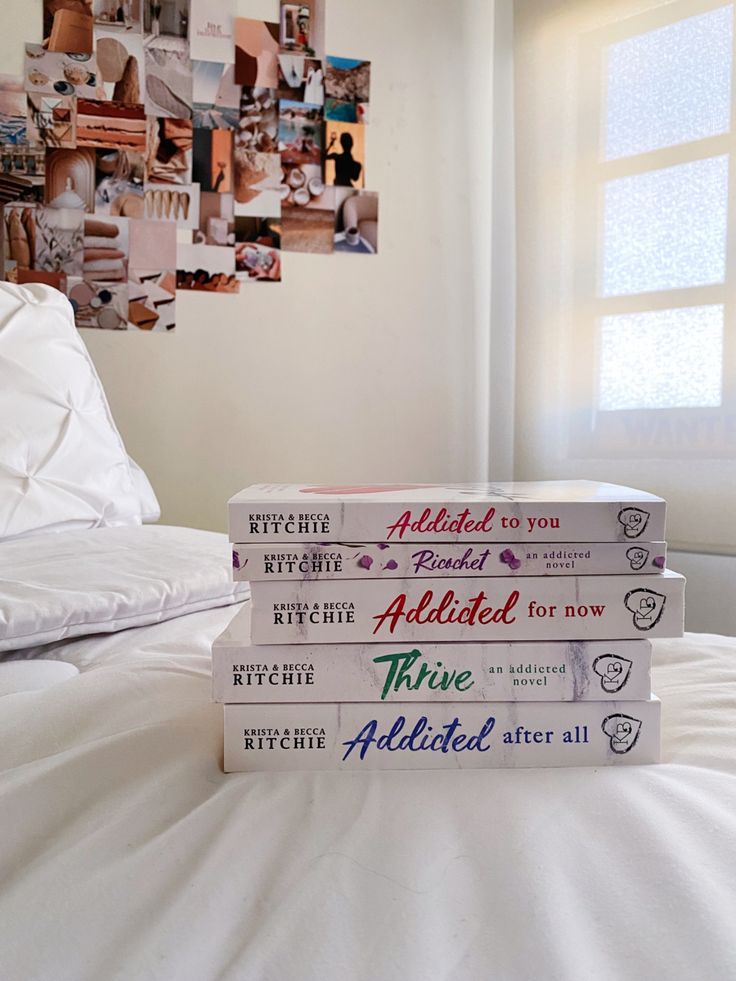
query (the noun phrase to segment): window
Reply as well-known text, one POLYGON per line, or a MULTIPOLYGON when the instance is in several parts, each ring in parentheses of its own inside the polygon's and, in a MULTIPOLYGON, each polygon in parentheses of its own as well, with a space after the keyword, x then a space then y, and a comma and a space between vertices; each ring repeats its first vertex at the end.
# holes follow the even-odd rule
POLYGON ((732 128, 733 4, 714 6, 690 16, 681 16, 693 3, 670 4, 656 11, 657 26, 651 27, 651 13, 581 39, 580 162, 581 198, 577 225, 580 241, 594 243, 595 261, 580 269, 577 304, 587 312, 585 358, 579 368, 588 380, 590 413, 573 419, 572 448, 582 456, 729 455, 736 451, 736 380, 725 359, 731 357, 734 324, 728 298, 736 286, 736 253, 728 246, 736 225, 735 135, 732 128))

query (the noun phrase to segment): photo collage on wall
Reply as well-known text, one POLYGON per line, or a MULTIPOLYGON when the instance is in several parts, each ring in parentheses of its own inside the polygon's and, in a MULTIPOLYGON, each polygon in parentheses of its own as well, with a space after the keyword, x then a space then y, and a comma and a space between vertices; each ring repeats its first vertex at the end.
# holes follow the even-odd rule
POLYGON ((40 281, 68 294, 79 328, 173 331, 177 289, 236 294, 245 283, 281 281, 283 252, 375 254, 378 248, 378 194, 366 189, 366 134, 370 111, 370 62, 326 54, 324 0, 280 4, 279 21, 269 22, 233 16, 234 0, 43 0, 43 43, 27 43, 22 76, 0 75, 0 188, 3 278, 23 284, 40 281))

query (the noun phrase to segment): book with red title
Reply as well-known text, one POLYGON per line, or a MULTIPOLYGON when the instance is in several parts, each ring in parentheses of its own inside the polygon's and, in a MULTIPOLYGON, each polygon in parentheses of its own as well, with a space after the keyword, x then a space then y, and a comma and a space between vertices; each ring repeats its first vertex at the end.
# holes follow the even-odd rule
POLYGON ((255 645, 272 644, 483 641, 600 640, 682 636, 684 616, 684 577, 668 570, 656 576, 608 576, 439 579, 399 579, 291 581, 260 581, 252 583, 251 639, 255 645))
POLYGON ((593 481, 553 481, 488 484, 404 484, 330 487, 281 484, 256 484, 244 489, 229 501, 229 539, 237 544, 335 542, 399 543, 518 542, 656 542, 664 539, 666 505, 663 499, 639 490, 593 481))

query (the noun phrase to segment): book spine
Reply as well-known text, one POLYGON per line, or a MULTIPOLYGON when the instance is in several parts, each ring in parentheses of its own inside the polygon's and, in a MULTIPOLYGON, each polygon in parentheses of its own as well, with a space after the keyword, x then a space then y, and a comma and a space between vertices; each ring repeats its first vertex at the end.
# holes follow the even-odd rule
POLYGON ((684 578, 669 572, 660 576, 526 577, 509 582, 503 579, 459 579, 280 582, 254 582, 252 586, 251 641, 255 644, 277 644, 460 641, 504 641, 637 639, 643 637, 681 637, 684 614, 684 578))
POLYGON ((318 507, 269 505, 266 512, 264 502, 230 501, 229 506, 229 532, 231 541, 242 544, 275 543, 370 542, 374 543, 547 542, 575 543, 657 541, 664 540, 665 502, 599 502, 595 501, 542 503, 510 501, 435 504, 358 502, 324 503, 318 507))
POLYGON ((645 700, 650 698, 651 642, 633 641, 503 644, 354 645, 308 645, 297 648, 276 646, 213 646, 213 701, 233 703, 378 702, 576 701, 645 700))
POLYGON ((659 761, 660 702, 655 699, 637 702, 626 701, 610 702, 443 703, 262 705, 224 705, 224 768, 226 772, 264 770, 448 769, 539 766, 589 766, 654 763, 659 761))
POLYGON ((547 543, 521 546, 517 543, 481 544, 390 544, 384 543, 352 544, 303 543, 287 546, 233 544, 233 576, 236 581, 264 581, 358 579, 396 579, 460 577, 492 577, 657 574, 666 566, 666 544, 662 542, 627 543, 547 543))

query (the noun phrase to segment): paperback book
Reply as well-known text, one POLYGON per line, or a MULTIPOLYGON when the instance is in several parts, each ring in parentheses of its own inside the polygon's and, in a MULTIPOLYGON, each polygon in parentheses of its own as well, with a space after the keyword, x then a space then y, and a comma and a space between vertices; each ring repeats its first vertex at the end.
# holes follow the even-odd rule
POLYGON ((212 654, 213 700, 228 703, 410 702, 647 700, 650 696, 651 643, 645 639, 627 641, 506 643, 347 644, 273 645, 252 646, 250 639, 250 604, 245 604, 225 631, 214 641, 212 654))
POLYGON ((346 544, 305 543, 290 545, 233 545, 233 578, 237 581, 399 578, 558 576, 594 575, 659 574, 666 566, 666 542, 621 543, 532 543, 390 544, 386 543, 346 544))
POLYGON ((647 701, 589 702, 471 702, 275 705, 224 705, 224 768, 226 772, 255 770, 416 769, 579 766, 658 763, 660 742, 660 702, 653 697, 647 701))
POLYGON ((682 636, 684 612, 684 577, 669 570, 657 576, 523 577, 510 582, 502 578, 401 580, 261 581, 252 583, 251 641, 255 644, 276 644, 487 641, 599 640, 682 636))
POLYGON ((327 487, 274 484, 251 485, 229 501, 230 541, 245 544, 259 543, 362 542, 390 544, 404 542, 439 543, 476 542, 650 542, 664 540, 665 502, 659 497, 634 489, 590 481, 554 481, 530 483, 427 485, 415 484, 354 487, 327 487))

